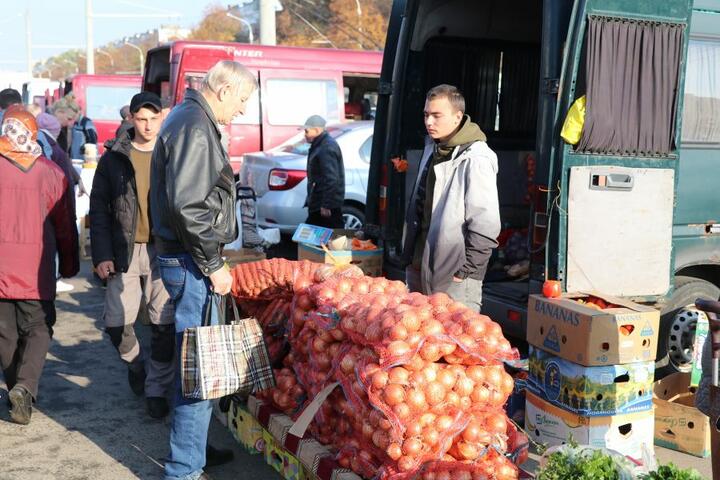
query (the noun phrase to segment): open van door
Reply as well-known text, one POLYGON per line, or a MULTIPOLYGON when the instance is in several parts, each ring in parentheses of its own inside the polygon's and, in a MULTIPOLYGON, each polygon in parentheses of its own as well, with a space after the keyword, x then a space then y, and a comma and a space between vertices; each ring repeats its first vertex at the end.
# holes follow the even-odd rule
POLYGON ((609 0, 575 1, 565 48, 553 137, 555 142, 551 155, 547 209, 551 224, 546 269, 547 278, 562 279, 565 291, 597 291, 611 295, 638 298, 658 298, 671 290, 673 270, 672 231, 678 166, 680 159, 680 116, 684 78, 684 60, 688 42, 692 0, 667 0, 660 2, 644 2, 609 0), (575 146, 560 140, 560 130, 571 104, 584 94, 587 105, 582 137, 575 146))

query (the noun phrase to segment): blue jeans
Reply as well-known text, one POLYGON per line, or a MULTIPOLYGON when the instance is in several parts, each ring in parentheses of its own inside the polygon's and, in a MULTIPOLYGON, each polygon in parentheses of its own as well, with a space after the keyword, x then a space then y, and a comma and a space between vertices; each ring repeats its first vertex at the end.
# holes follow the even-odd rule
MULTIPOLYGON (((200 326, 204 318, 205 309, 213 306, 209 301, 211 296, 209 279, 203 275, 189 254, 157 256, 162 281, 174 306, 174 313, 176 336, 177 365, 174 386, 174 397, 170 436, 170 454, 165 466, 165 480, 195 480, 202 474, 205 460, 208 430, 212 411, 211 402, 185 398, 182 393, 181 381, 180 350, 184 329, 200 326)), ((211 324, 217 324, 217 310, 213 308, 211 324)))

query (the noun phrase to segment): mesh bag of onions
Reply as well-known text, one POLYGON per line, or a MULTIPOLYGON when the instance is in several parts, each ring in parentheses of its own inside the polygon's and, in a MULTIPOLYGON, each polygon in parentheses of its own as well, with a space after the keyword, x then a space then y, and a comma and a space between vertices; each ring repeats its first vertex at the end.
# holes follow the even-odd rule
MULTIPOLYGON (((281 297, 286 300, 284 330, 289 348, 278 375, 278 387, 262 395, 286 413, 295 415, 325 387, 337 381, 339 385, 321 406, 309 428, 313 436, 336 452, 339 463, 364 477, 385 480, 428 479, 516 479, 519 473, 509 456, 523 447, 527 440, 506 417, 503 407, 513 388, 513 378, 505 372, 502 362, 517 358, 517 353, 503 336, 499 324, 441 293, 429 296, 408 292, 403 282, 364 276, 358 269, 350 267, 312 267, 302 262, 288 262, 298 264, 275 269, 279 272, 294 271, 288 283, 284 272, 277 281, 270 280, 258 285, 238 287, 239 297, 251 303, 281 297)), ((272 267, 257 267, 245 267, 259 279, 272 278, 272 267)))

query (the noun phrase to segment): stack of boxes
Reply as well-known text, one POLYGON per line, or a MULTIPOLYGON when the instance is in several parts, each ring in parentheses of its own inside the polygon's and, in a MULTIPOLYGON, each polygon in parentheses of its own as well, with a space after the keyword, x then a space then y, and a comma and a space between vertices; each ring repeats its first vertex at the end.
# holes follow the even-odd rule
POLYGON ((654 421, 652 394, 659 321, 659 311, 626 300, 593 293, 589 294, 568 294, 552 299, 532 294, 528 305, 527 338, 530 345, 525 428, 534 441, 552 446, 566 444, 571 436, 578 444, 611 449, 638 460, 643 459, 643 451, 652 452, 654 421), (586 303, 590 297, 599 298, 612 307, 600 310, 586 303))
POLYGON ((362 480, 354 472, 339 465, 328 448, 317 442, 307 431, 301 438, 289 433, 295 421, 252 395, 250 395, 245 405, 233 400, 228 413, 228 427, 235 438, 249 454, 262 454, 267 464, 279 473, 284 480, 362 480))

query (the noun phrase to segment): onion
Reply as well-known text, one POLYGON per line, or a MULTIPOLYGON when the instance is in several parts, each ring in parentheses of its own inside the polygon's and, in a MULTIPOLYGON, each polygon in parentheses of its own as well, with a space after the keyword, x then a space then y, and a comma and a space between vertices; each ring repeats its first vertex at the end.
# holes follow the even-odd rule
POLYGON ((401 324, 397 324, 391 327, 388 335, 390 339, 394 341, 397 340, 405 340, 408 336, 408 332, 405 326, 401 324))
POLYGON ((413 457, 417 457, 422 451, 423 446, 421 441, 415 438, 409 438, 404 441, 402 446, 402 450, 405 455, 413 457))
POLYGON ((424 391, 427 402, 431 405, 436 405, 442 402, 445 398, 445 390, 442 385, 438 382, 430 382, 424 387, 424 391))
POLYGON ((387 454, 392 460, 397 461, 402 455, 402 451, 401 446, 397 443, 392 443, 387 447, 386 452, 387 454))
POLYGON ((409 371, 402 367, 394 367, 388 371, 389 381, 394 384, 399 384, 403 385, 408 383, 409 375, 410 375, 409 371))
POLYGON ((423 429, 421 436, 423 443, 431 447, 433 447, 437 445, 439 441, 440 437, 438 431, 431 427, 423 429))
POLYGON ((409 418, 411 414, 411 410, 407 403, 402 402, 397 404, 393 406, 393 411, 397 417, 402 423, 409 418))
POLYGON ((346 354, 342 359, 340 363, 340 367, 343 372, 347 374, 354 372, 355 366, 355 357, 350 354, 346 354))
POLYGON ((416 461, 414 458, 407 456, 402 456, 398 461, 398 468, 403 472, 412 470, 415 467, 416 461))
POLYGON ((435 337, 444 334, 444 327, 442 323, 437 320, 432 319, 428 320, 422 325, 421 332, 425 337, 435 337))
POLYGON ((424 392, 420 389, 411 389, 407 394, 407 402, 409 406, 413 411, 417 412, 421 412, 428 407, 427 406, 426 400, 424 392))
POLYGON ((387 385, 389 376, 387 372, 383 371, 376 371, 372 376, 372 386, 374 390, 379 390, 383 389, 387 385))
POLYGON ((383 392, 383 397, 386 403, 391 406, 394 406, 401 403, 405 401, 405 392, 402 386, 398 385, 394 383, 389 383, 385 388, 383 392))

